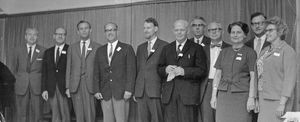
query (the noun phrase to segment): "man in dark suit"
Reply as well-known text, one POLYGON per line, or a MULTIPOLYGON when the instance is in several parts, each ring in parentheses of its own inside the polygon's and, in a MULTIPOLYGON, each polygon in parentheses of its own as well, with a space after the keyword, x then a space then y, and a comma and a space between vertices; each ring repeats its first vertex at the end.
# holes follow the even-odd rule
MULTIPOLYGON (((12 101, 13 85, 15 82, 15 78, 14 76, 7 66, 1 62, 0 63, 0 113, 4 113, 6 112, 5 109, 7 107, 13 105, 11 102, 12 101)), ((0 120, 1 122, 1 118, 0 120)))
POLYGON ((45 51, 43 59, 42 76, 42 91, 43 91, 42 95, 43 99, 47 101, 49 97, 49 101, 52 111, 52 122, 70 122, 70 114, 67 96, 66 95, 65 93, 66 89, 66 80, 65 78, 66 74, 67 52, 69 45, 65 44, 66 34, 67 34, 65 29, 60 27, 55 29, 55 34, 54 32, 53 37, 55 41, 55 46, 54 46, 50 48, 45 51))
POLYGON ((163 80, 162 89, 162 102, 165 106, 164 115, 164 122, 193 122, 197 119, 195 115, 197 115, 196 111, 194 110, 200 102, 200 83, 202 78, 207 74, 206 57, 202 47, 191 40, 187 39, 188 27, 188 22, 184 20, 177 20, 174 24, 174 30, 173 30, 176 40, 169 44, 164 47, 161 56, 159 60, 158 71, 159 74, 163 80))
POLYGON ((107 23, 104 29, 106 37, 108 43, 97 50, 96 54, 94 72, 94 86, 97 93, 95 95, 96 98, 102 100, 101 102, 103 113, 104 118, 104 122, 127 122, 128 118, 129 110, 129 99, 132 95, 134 88, 136 73, 136 60, 134 51, 132 47, 128 44, 123 43, 117 39, 117 35, 118 27, 115 23, 107 23))
POLYGON ((207 65, 208 72, 207 76, 203 82, 201 82, 200 93, 200 113, 199 117, 202 117, 197 121, 200 122, 215 122, 215 112, 212 107, 211 109, 210 103, 212 92, 212 81, 213 81, 216 69, 215 70, 214 65, 222 49, 230 46, 230 45, 222 40, 223 29, 221 23, 215 22, 211 22, 207 27, 208 35, 210 39, 210 40, 206 42, 204 47, 203 48, 205 52, 207 59, 206 61, 207 65))
POLYGON ((161 104, 161 79, 157 72, 157 68, 160 55, 163 47, 169 43, 159 39, 156 34, 158 30, 158 22, 153 18, 147 18, 144 23, 144 29, 145 37, 147 41, 138 46, 137 53, 137 77, 136 81, 135 88, 134 98, 136 98, 138 111, 138 122, 163 122, 163 118, 161 104))
POLYGON ((42 68, 43 56, 45 48, 37 44, 38 32, 37 28, 27 28, 25 36, 26 44, 16 48, 14 57, 13 72, 15 74, 16 80, 15 86, 16 100, 17 118, 17 122, 36 122, 40 121, 41 117, 41 108, 40 110, 41 101, 40 97, 41 93, 41 78, 42 68))
POLYGON ((209 42, 210 39, 206 36, 204 35, 206 24, 206 20, 202 17, 196 16, 196 18, 195 16, 191 22, 191 30, 193 37, 194 38, 191 38, 192 41, 196 43, 202 45, 200 46, 205 46, 205 43, 209 42))
POLYGON ((264 48, 269 45, 270 45, 270 42, 267 42, 266 39, 265 31, 266 25, 265 20, 267 19, 265 15, 262 13, 258 12, 251 14, 251 28, 254 33, 255 36, 252 38, 247 42, 244 44, 252 48, 256 51, 258 58, 263 48, 264 48))
MULTIPOLYGON (((270 42, 266 41, 266 36, 265 32, 266 24, 265 22, 267 18, 266 17, 263 13, 259 12, 258 12, 251 14, 251 28, 254 33, 255 36, 249 40, 249 41, 245 43, 245 45, 252 48, 256 51, 257 55, 257 57, 260 57, 260 53, 263 49, 269 45, 270 45, 270 42)), ((253 117, 252 122, 257 122, 258 113, 252 111, 253 117)))
POLYGON ((76 120, 79 122, 95 122, 95 100, 94 95, 95 93, 93 85, 93 72, 95 55, 96 51, 101 45, 95 42, 90 40, 90 34, 92 30, 90 23, 88 21, 82 20, 77 25, 77 32, 81 40, 69 46, 68 51, 67 58, 66 81, 66 93, 69 97, 71 96, 76 116, 76 120))

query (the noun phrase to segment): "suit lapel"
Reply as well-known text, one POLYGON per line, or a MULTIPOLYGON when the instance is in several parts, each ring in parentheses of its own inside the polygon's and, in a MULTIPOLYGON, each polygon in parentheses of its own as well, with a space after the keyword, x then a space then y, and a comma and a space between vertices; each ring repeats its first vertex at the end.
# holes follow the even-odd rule
MULTIPOLYGON (((159 46, 160 42, 159 41, 161 40, 157 39, 153 46, 151 50, 154 50, 154 52, 150 52, 150 54, 147 59, 148 61, 152 55, 156 52, 159 46)), ((146 52, 148 53, 147 50, 146 52)))
MULTIPOLYGON (((69 45, 65 44, 61 52, 57 63, 56 64, 57 66, 60 62, 62 58, 63 60, 66 56, 66 54, 68 47, 68 46, 69 45)), ((54 52, 53 50, 52 52, 54 52)), ((53 54, 53 56, 54 56, 54 55, 53 54)), ((54 59, 54 58, 53 57, 53 59, 54 59)))
POLYGON ((77 42, 76 46, 75 44, 75 49, 80 59, 81 55, 80 42, 81 41, 77 42))
POLYGON ((86 55, 86 59, 88 57, 90 53, 94 50, 94 42, 90 41, 90 43, 87 49, 86 55))
POLYGON ((143 44, 142 45, 141 49, 142 47, 141 52, 142 56, 146 61, 148 58, 148 49, 147 51, 148 42, 146 42, 143 44))
POLYGON ((116 56, 117 55, 120 53, 118 52, 122 50, 122 46, 120 45, 122 45, 120 41, 119 40, 114 50, 113 55, 111 61, 111 65, 113 61, 116 56))
POLYGON ((36 44, 36 46, 34 50, 32 51, 34 51, 33 54, 31 62, 32 64, 36 59, 37 57, 40 52, 40 46, 36 44))

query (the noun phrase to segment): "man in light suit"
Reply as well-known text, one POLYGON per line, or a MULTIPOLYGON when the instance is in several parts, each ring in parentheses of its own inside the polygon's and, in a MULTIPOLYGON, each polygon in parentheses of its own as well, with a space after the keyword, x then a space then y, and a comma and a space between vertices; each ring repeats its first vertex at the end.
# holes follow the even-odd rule
POLYGON ((205 52, 207 58, 206 62, 207 64, 208 74, 204 81, 202 83, 201 81, 200 92, 200 113, 198 122, 215 122, 215 112, 212 107, 211 109, 210 103, 212 92, 212 81, 213 81, 216 69, 214 67, 216 61, 222 49, 230 46, 230 45, 222 40, 223 29, 221 23, 217 22, 211 22, 207 27, 208 35, 210 39, 210 40, 206 42, 204 47, 203 48, 205 52))
MULTIPOLYGON (((258 57, 260 56, 260 52, 266 47, 270 45, 270 42, 266 41, 266 36, 265 32, 266 24, 265 22, 267 18, 264 14, 260 12, 256 12, 251 15, 251 28, 254 33, 255 36, 249 40, 249 41, 244 44, 249 47, 250 47, 256 51, 258 57)), ((252 118, 252 122, 257 122, 258 113, 252 112, 253 116, 252 118)), ((256 83, 255 85, 257 85, 256 83)))
POLYGON ((160 55, 163 47, 169 43, 159 39, 156 34, 158 30, 158 22, 153 18, 147 18, 144 23, 144 29, 145 37, 147 41, 138 46, 137 53, 137 77, 136 81, 135 88, 134 98, 136 98, 138 111, 138 122, 163 122, 162 108, 161 103, 161 79, 157 72, 157 68, 160 55))
POLYGON ((92 31, 90 23, 87 21, 81 20, 77 25, 77 32, 81 40, 71 45, 68 49, 67 59, 66 80, 66 93, 69 97, 71 96, 75 113, 76 115, 76 120, 79 122, 95 122, 95 102, 94 95, 95 93, 93 85, 93 73, 95 54, 98 47, 101 45, 93 41, 91 41, 90 36, 91 31, 92 31))
POLYGON ((96 98, 102 100, 101 102, 103 113, 104 118, 104 122, 127 122, 128 118, 129 110, 129 99, 132 95, 134 88, 136 73, 136 60, 133 48, 128 44, 123 43, 118 40, 117 36, 118 26, 114 23, 109 23, 104 26, 106 38, 108 42, 107 44, 99 48, 96 53, 94 72, 94 85, 97 92, 95 95, 96 98))
POLYGON ((197 119, 197 114, 195 110, 200 102, 200 83, 207 73, 206 58, 205 53, 200 45, 195 43, 191 40, 187 39, 188 29, 188 22, 184 20, 177 20, 174 24, 174 30, 173 30, 176 40, 171 43, 167 45, 163 48, 161 56, 159 60, 158 69, 159 74, 163 80, 162 89, 162 102, 165 106, 164 115, 164 122, 195 122, 197 119))
POLYGON ((67 52, 69 45, 65 44, 66 35, 67 33, 65 29, 61 27, 55 29, 53 36, 56 45, 50 48, 45 51, 43 59, 42 76, 42 91, 43 91, 42 95, 43 99, 47 101, 49 99, 50 106, 52 110, 52 122, 70 122, 70 113, 69 108, 68 101, 67 97, 65 93, 66 89, 66 70, 67 56, 67 52))
POLYGON ((41 108, 40 110, 41 101, 40 97, 41 93, 41 78, 42 68, 43 56, 45 48, 37 44, 38 34, 38 30, 35 28, 27 28, 25 34, 26 44, 16 48, 14 58, 13 73, 15 74, 16 80, 15 86, 16 100, 17 118, 17 122, 36 122, 40 121, 41 117, 41 108))
POLYGON ((206 20, 202 17, 196 16, 196 18, 195 16, 191 22, 191 30, 193 37, 194 38, 191 38, 192 41, 196 43, 202 45, 200 46, 205 46, 205 43, 209 42, 210 39, 206 36, 204 34, 206 26, 206 20))
POLYGON ((267 18, 266 17, 263 13, 258 12, 251 14, 251 28, 254 33, 255 36, 252 38, 247 42, 244 44, 252 48, 256 51, 258 57, 263 48, 267 47, 271 43, 266 41, 266 36, 265 32, 266 24, 265 22, 267 18))

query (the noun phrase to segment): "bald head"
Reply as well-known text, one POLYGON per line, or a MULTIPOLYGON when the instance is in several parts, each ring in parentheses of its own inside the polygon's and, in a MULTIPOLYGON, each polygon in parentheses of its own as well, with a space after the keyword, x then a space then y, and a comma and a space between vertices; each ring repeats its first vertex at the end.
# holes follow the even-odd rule
POLYGON ((176 20, 174 23, 174 30, 173 30, 176 40, 181 43, 183 42, 187 39, 188 29, 188 25, 189 25, 187 21, 185 20, 176 20))

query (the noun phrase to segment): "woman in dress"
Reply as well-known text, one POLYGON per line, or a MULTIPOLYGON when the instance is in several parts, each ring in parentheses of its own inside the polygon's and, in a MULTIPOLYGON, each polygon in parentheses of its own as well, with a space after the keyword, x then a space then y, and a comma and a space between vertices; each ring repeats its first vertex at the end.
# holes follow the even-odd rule
POLYGON ((254 70, 256 59, 256 52, 252 49, 244 45, 245 40, 248 32, 249 32, 249 28, 246 23, 240 22, 234 22, 228 26, 228 32, 231 38, 232 46, 222 50, 216 62, 215 67, 217 69, 213 83, 213 91, 211 101, 211 106, 216 109, 216 122, 251 122, 252 118, 249 112, 255 108, 255 103, 254 101, 256 96, 254 84, 255 76, 254 70))
POLYGON ((266 21, 267 25, 266 30, 267 41, 271 43, 268 47, 264 48, 257 61, 258 79, 259 106, 260 111, 258 117, 258 122, 279 122, 284 121, 280 118, 286 111, 290 111, 292 106, 293 97, 294 93, 293 93, 295 86, 297 69, 296 60, 296 54, 293 48, 287 44, 284 40, 288 29, 286 23, 278 17, 274 17, 266 21))

